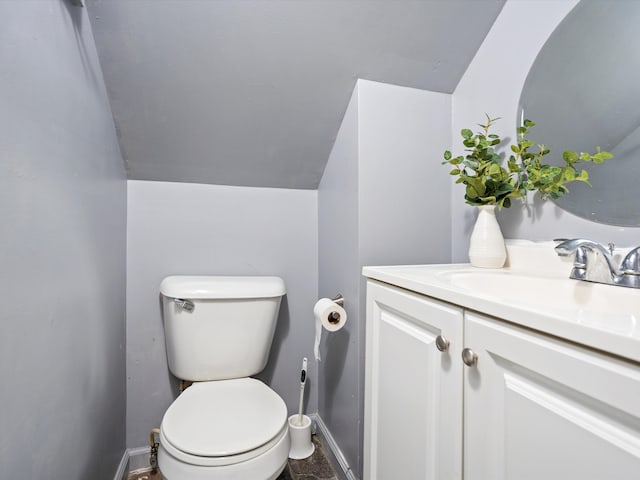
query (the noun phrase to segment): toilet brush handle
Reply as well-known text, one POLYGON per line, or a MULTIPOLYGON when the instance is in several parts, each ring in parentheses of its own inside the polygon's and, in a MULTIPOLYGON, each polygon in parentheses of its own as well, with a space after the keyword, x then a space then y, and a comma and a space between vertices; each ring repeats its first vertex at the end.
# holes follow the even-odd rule
POLYGON ((299 426, 303 426, 303 405, 304 393, 305 385, 301 384, 300 388, 299 407, 299 415, 298 422, 299 426))
POLYGON ((299 409, 299 413, 298 422, 299 426, 303 426, 303 409, 304 391, 306 382, 307 374, 307 357, 303 358, 301 373, 300 382, 299 409))

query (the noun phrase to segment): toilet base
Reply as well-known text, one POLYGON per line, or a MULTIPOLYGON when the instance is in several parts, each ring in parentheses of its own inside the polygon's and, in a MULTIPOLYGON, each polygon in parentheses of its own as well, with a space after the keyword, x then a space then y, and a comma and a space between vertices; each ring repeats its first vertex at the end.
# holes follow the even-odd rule
POLYGON ((269 450, 258 456, 244 462, 219 466, 203 466, 186 463, 175 458, 164 449, 161 442, 158 452, 158 466, 164 480, 275 480, 286 467, 290 446, 290 438, 288 430, 281 440, 269 450))

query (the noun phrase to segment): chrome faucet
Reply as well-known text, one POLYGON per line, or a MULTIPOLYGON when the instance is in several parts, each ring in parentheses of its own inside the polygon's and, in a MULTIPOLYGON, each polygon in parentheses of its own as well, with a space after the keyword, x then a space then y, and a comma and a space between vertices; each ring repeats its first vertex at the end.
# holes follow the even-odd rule
POLYGON ((621 272, 623 276, 623 280, 626 279, 623 283, 624 286, 628 286, 634 288, 640 288, 640 247, 636 247, 628 253, 621 263, 621 272))
POLYGON ((556 253, 560 256, 574 255, 574 263, 570 275, 571 279, 636 288, 640 288, 640 247, 631 250, 623 260, 620 269, 615 267, 613 257, 614 245, 609 243, 609 249, 594 241, 583 239, 562 240, 555 248, 556 253))

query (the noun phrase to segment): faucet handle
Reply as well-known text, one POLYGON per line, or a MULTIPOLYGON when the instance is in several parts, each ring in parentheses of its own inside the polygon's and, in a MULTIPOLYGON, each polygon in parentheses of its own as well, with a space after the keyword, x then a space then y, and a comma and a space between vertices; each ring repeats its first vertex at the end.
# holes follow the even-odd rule
POLYGON ((628 253, 621 263, 620 269, 623 274, 628 275, 640 275, 640 247, 636 247, 628 253))

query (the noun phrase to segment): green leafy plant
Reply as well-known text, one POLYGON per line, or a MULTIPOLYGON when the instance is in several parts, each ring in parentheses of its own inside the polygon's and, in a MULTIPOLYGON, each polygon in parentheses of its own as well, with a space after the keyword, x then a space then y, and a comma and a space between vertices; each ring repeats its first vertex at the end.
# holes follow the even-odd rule
POLYGON ((450 151, 444 151, 444 163, 448 163, 454 167, 449 173, 454 176, 458 176, 456 182, 465 185, 465 202, 471 205, 494 205, 509 207, 511 203, 511 198, 519 197, 518 180, 514 174, 518 170, 512 170, 509 164, 509 172, 502 167, 503 160, 496 152, 494 147, 498 146, 502 141, 498 135, 489 133, 490 128, 497 119, 493 119, 487 116, 487 121, 485 125, 480 124, 482 131, 474 134, 470 129, 463 129, 461 133, 467 154, 454 157, 450 151))
POLYGON ((503 158, 495 150, 503 142, 498 135, 490 133, 490 128, 499 118, 491 118, 487 115, 485 124, 479 124, 482 130, 475 133, 468 129, 463 129, 461 133, 466 154, 455 156, 448 150, 444 151, 444 163, 453 167, 449 174, 458 177, 456 182, 465 185, 465 202, 471 205, 496 205, 500 207, 510 207, 512 198, 524 198, 527 191, 537 191, 545 198, 559 198, 568 192, 567 183, 578 181, 588 183, 588 172, 576 170, 576 164, 587 162, 600 163, 614 156, 610 152, 601 151, 598 147, 596 154, 580 153, 566 150, 563 154, 564 166, 559 167, 543 163, 543 157, 550 153, 550 149, 527 139, 527 135, 535 123, 525 119, 523 126, 518 128, 518 143, 510 147, 512 153, 507 162, 507 168, 503 168, 503 158))
POLYGON ((567 183, 578 181, 590 184, 587 170, 577 171, 576 164, 583 162, 602 163, 613 156, 610 152, 602 151, 598 146, 596 154, 578 153, 574 151, 564 151, 562 156, 565 166, 553 166, 543 163, 543 157, 549 154, 551 150, 543 145, 538 145, 526 138, 530 129, 536 125, 533 121, 525 120, 523 125, 517 129, 518 143, 511 146, 512 154, 509 159, 509 163, 523 168, 526 175, 521 179, 520 188, 524 196, 524 191, 538 191, 545 198, 557 199, 568 193, 567 183), (529 151, 533 146, 537 151, 529 151))

